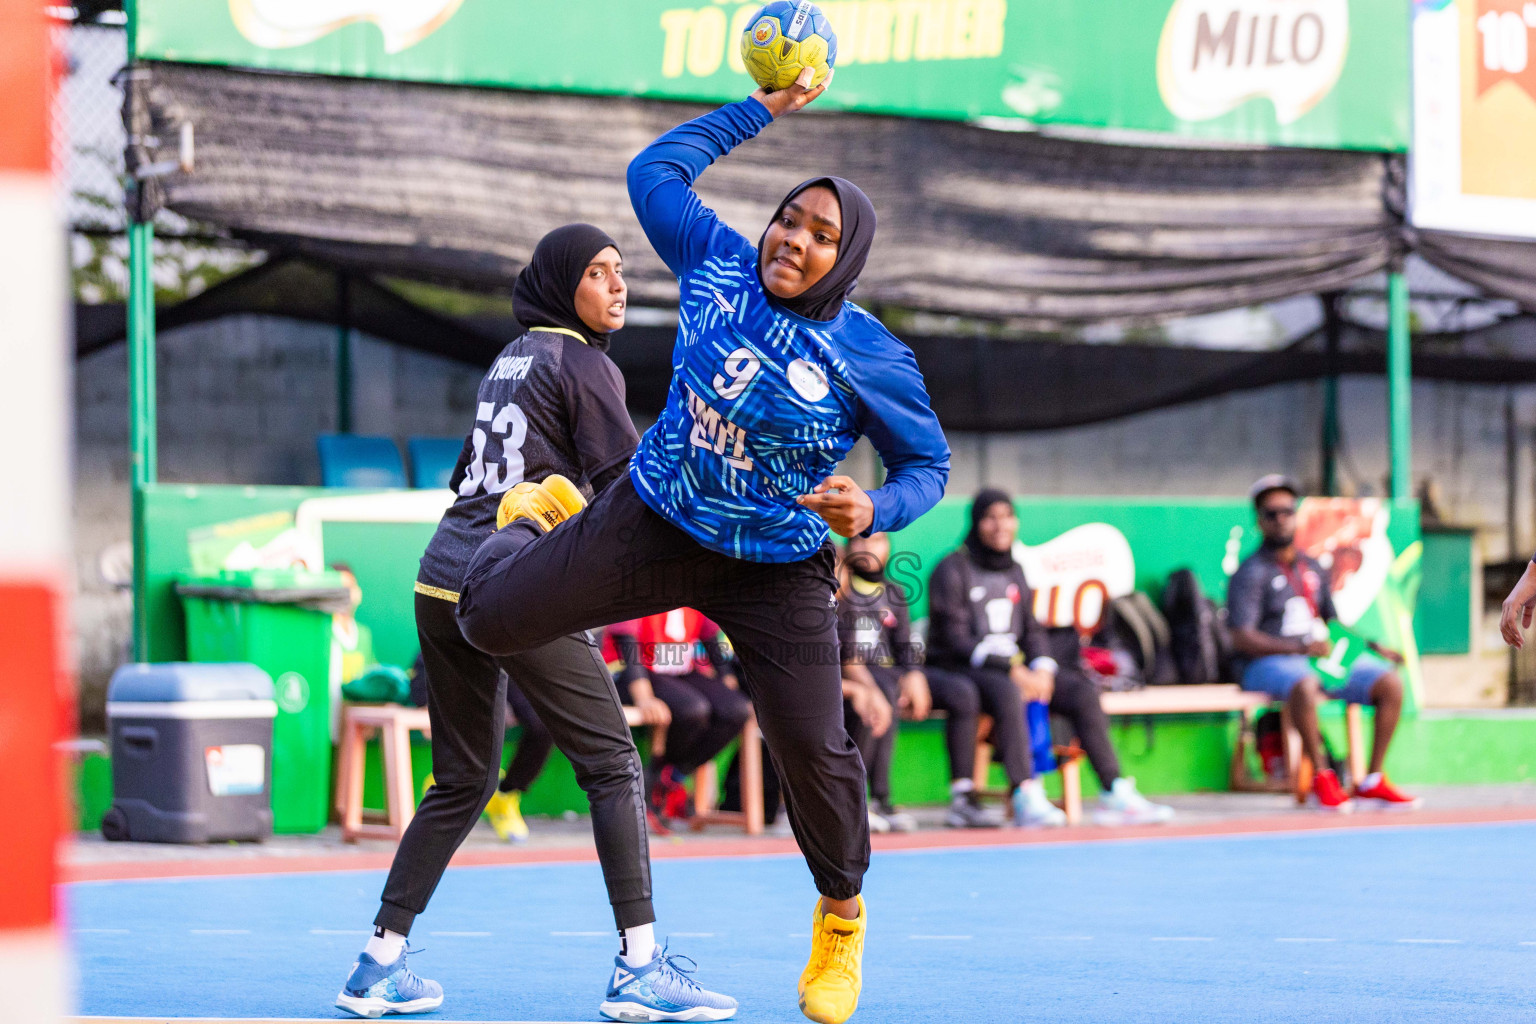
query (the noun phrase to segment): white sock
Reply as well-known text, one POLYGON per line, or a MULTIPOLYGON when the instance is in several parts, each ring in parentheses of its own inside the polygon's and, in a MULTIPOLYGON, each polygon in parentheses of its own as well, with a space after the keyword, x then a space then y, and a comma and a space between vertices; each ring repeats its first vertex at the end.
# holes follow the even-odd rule
POLYGON ((620 930, 621 949, 619 955, 626 965, 633 968, 643 967, 655 959, 656 947, 653 922, 620 930))
POLYGON ((373 936, 369 938, 364 951, 381 965, 387 965, 396 961, 404 950, 406 943, 406 936, 376 926, 373 936))
POLYGON ((950 794, 952 799, 963 797, 971 793, 974 789, 974 783, 972 779, 965 778, 953 780, 950 785, 950 794))
POLYGON ((1378 772, 1368 774, 1358 787, 1362 790, 1369 790, 1380 784, 1382 780, 1382 773, 1378 772))
POLYGON ((1045 799, 1045 795, 1042 781, 1038 778, 1032 778, 1022 783, 1020 787, 1027 799, 1032 802, 1045 799))

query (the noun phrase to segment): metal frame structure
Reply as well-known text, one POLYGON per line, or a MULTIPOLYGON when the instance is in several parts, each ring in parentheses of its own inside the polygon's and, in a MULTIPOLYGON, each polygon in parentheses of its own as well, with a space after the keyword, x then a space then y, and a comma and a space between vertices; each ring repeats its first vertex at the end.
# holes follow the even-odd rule
MULTIPOLYGON (((156 353, 153 224, 139 218, 138 204, 130 199, 128 233, 129 248, 127 329, 134 563, 133 656, 142 661, 147 651, 147 615, 143 599, 145 566, 144 491, 157 481, 156 353)), ((1411 368, 1409 296, 1406 278, 1399 262, 1388 272, 1388 388, 1390 496, 1394 501, 1411 499, 1411 368)), ((343 431, 351 426, 351 333, 344 322, 339 334, 338 389, 343 431)), ((137 0, 125 0, 128 65, 137 61, 137 0)), ((1326 415, 1336 427, 1336 385, 1329 385, 1326 415)))

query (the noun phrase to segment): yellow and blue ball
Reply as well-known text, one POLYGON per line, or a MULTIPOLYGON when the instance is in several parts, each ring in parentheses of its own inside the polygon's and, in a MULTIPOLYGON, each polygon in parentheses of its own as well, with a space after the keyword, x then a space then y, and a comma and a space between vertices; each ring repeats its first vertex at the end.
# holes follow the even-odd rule
POLYGON ((835 63, 837 50, 836 36, 826 15, 810 0, 774 0, 762 8, 748 21, 741 40, 741 56, 750 75, 758 85, 771 91, 787 88, 794 83, 803 69, 808 66, 814 69, 812 85, 818 85, 825 80, 835 63))

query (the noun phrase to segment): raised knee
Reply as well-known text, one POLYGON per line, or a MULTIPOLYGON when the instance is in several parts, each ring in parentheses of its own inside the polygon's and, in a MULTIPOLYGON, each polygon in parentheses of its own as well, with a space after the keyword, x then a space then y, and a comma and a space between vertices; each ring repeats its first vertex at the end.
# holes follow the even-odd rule
POLYGON ((469 644, 484 653, 499 657, 511 655, 518 650, 508 624, 501 621, 499 617, 487 609, 483 609, 466 594, 462 595, 455 614, 461 634, 469 644))

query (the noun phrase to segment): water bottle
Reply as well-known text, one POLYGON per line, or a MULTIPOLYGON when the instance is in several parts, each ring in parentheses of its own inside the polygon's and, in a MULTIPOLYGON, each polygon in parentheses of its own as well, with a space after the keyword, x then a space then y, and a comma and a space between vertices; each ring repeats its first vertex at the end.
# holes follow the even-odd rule
POLYGON ((1053 751, 1053 744, 1050 721, 1050 712, 1047 704, 1039 701, 1030 701, 1025 704, 1026 722, 1030 739, 1033 768, 1036 775, 1042 775, 1056 770, 1057 764, 1053 751))

